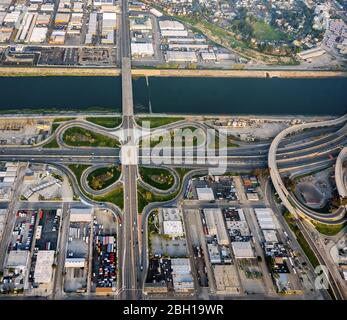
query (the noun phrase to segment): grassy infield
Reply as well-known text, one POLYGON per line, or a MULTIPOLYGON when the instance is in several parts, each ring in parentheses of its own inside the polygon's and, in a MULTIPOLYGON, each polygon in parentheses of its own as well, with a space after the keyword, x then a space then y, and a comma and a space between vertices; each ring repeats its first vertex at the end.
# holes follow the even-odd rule
POLYGON ((139 214, 141 214, 145 206, 152 202, 163 202, 171 200, 177 196, 177 195, 180 191, 182 184, 182 180, 185 175, 190 171, 193 169, 181 168, 175 168, 178 174, 180 179, 179 183, 179 187, 177 191, 175 193, 167 195, 158 195, 154 194, 138 185, 138 210, 139 214))
POLYGON ((139 172, 143 180, 143 181, 156 188, 162 190, 167 190, 171 188, 174 183, 174 178, 171 173, 167 170, 159 168, 152 168, 142 167, 143 166, 139 167, 139 172), (158 179, 152 179, 155 175, 158 179))
MULTIPOLYGON (((142 213, 144 207, 148 204, 152 202, 162 202, 167 201, 173 199, 177 195, 178 191, 172 194, 163 196, 154 194, 138 185, 138 208, 139 214, 142 213)), ((124 205, 123 192, 123 188, 120 187, 103 196, 93 196, 84 192, 86 196, 93 200, 98 201, 114 203, 122 209, 123 209, 124 205)), ((73 172, 75 175, 79 185, 81 189, 80 179, 83 172, 90 166, 87 165, 73 164, 68 166, 73 172)), ((155 174, 168 174, 167 170, 159 169, 148 168, 149 172, 145 167, 145 174, 148 183, 152 185, 154 181, 150 179, 150 175, 155 174)), ((107 168, 96 169, 93 176, 98 176, 104 174, 107 170, 107 168)), ((190 170, 184 170, 178 174, 182 176, 190 170)), ((167 187, 169 184, 164 185, 167 187)), ((171 177, 173 175, 169 174, 171 177)))
MULTIPOLYGON (((94 196, 87 193, 83 192, 87 197, 95 201, 104 202, 108 202, 112 203, 116 205, 120 208, 123 209, 124 205, 123 193, 123 189, 124 188, 120 187, 114 190, 103 196, 94 196)), ((81 181, 80 181, 82 173, 89 167, 89 165, 72 164, 67 166, 72 170, 75 175, 80 188, 83 190, 81 186, 81 181)))
POLYGON ((69 128, 64 132, 63 137, 64 142, 68 145, 78 147, 84 146, 103 147, 108 147, 112 148, 119 147, 120 145, 118 140, 114 139, 92 131, 79 127, 73 127, 69 128))
MULTIPOLYGON (((112 139, 79 127, 74 127, 66 130, 63 136, 63 139, 67 145, 74 146, 89 146, 112 147, 118 147, 119 143, 116 139, 112 139)), ((165 190, 170 188, 173 183, 173 176, 165 170, 158 169, 159 171, 152 169, 148 170, 147 168, 142 170, 145 181, 154 186, 165 190), (151 179, 149 175, 168 175, 168 181, 161 184, 151 179)), ((86 196, 96 201, 110 202, 115 204, 122 209, 124 205, 123 192, 123 188, 118 188, 103 196, 94 196, 85 193, 86 196)), ((152 201, 166 201, 173 198, 176 194, 165 196, 157 196, 139 187, 138 196, 139 194, 139 204, 140 212, 142 212, 143 207, 152 201)), ((88 117, 86 120, 108 128, 118 127, 122 121, 120 117, 88 117)), ((152 128, 157 127, 184 119, 185 118, 176 117, 166 118, 168 117, 158 118, 145 117, 136 119, 139 124, 143 121, 150 120, 152 128)), ((82 174, 89 166, 85 165, 74 164, 68 166, 74 173, 80 187, 81 187, 80 179, 82 174)), ((94 171, 88 178, 88 182, 90 185, 93 179, 107 173, 107 168, 102 168, 94 171)), ((116 170, 117 174, 113 173, 112 178, 107 180, 101 187, 104 188, 111 184, 119 178, 120 171, 116 170)), ((74 119, 72 118, 58 118, 53 121, 53 126, 52 131, 54 132, 62 122, 74 119)), ((47 148, 58 148, 57 140, 53 140, 42 147, 47 148)))
MULTIPOLYGON (((70 121, 68 120, 73 120, 76 118, 70 117, 66 117, 62 118, 55 118, 52 123, 52 128, 51 133, 52 135, 61 124, 63 122, 70 121)), ((57 139, 53 139, 53 140, 43 146, 43 148, 59 148, 59 146, 56 140, 57 139)))
POLYGON ((87 180, 89 186, 94 190, 99 190, 104 189, 111 185, 118 180, 121 174, 121 171, 120 166, 116 165, 112 165, 114 166, 99 168, 93 171, 88 175, 87 180))
MULTIPOLYGON (((109 138, 104 136, 79 127, 75 127, 67 130, 64 134, 63 138, 66 143, 71 146, 105 146, 114 145, 118 146, 119 144, 109 138), (80 141, 76 135, 85 137, 86 141, 80 141), (68 131, 68 135, 64 135, 67 133, 68 131)), ((120 125, 122 121, 122 117, 87 117, 86 120, 92 123, 108 128, 114 128, 120 125)), ((63 118, 57 118, 53 120, 52 127, 52 133, 54 133, 59 126, 64 122, 76 119, 72 117, 67 117, 63 118)), ((55 138, 54 140, 44 145, 43 148, 58 148, 59 146, 55 138)))

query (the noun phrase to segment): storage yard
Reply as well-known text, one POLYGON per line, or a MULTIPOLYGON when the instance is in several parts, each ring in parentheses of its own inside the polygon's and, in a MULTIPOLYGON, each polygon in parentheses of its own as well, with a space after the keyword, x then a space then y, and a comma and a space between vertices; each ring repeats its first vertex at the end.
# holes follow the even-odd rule
POLYGON ((55 259, 55 255, 57 248, 58 237, 62 210, 58 209, 56 210, 41 210, 38 214, 38 225, 36 226, 34 252, 33 250, 29 272, 29 281, 32 294, 48 295, 52 289, 53 271, 54 271, 53 267, 55 259))
POLYGON ((82 293, 87 291, 88 271, 90 252, 90 238, 91 230, 92 208, 88 207, 89 208, 72 208, 70 211, 70 222, 68 234, 68 240, 65 264, 64 291, 82 293))
POLYGON ((117 257, 117 246, 116 225, 116 221, 112 213, 104 210, 95 213, 93 224, 93 251, 92 274, 92 292, 94 292, 98 295, 108 295, 112 293, 115 294, 117 283, 117 270, 118 266, 117 257))
POLYGON ((23 290, 28 288, 28 272, 30 265, 30 254, 35 235, 35 227, 37 215, 37 211, 20 210, 16 214, 12 235, 9 243, 5 265, 3 273, 2 281, 0 285, 0 292, 23 292, 23 290))
POLYGON ((0 285, 1 292, 23 292, 25 289, 27 295, 40 295, 47 296, 52 292, 53 266, 55 259, 55 253, 57 249, 57 245, 60 222, 61 209, 56 210, 21 210, 16 213, 16 218, 11 240, 9 244, 7 259, 4 271, 4 276, 0 285))
POLYGON ((16 120, 0 119, 0 131, 1 135, 0 140, 0 145, 31 145, 36 144, 46 139, 49 135, 50 125, 50 121, 30 119, 16 120))

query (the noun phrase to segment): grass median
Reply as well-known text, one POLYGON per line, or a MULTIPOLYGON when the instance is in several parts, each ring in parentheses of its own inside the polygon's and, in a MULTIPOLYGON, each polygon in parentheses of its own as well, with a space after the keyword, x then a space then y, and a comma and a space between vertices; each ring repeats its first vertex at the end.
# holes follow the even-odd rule
POLYGON ((85 119, 89 122, 108 128, 115 128, 119 126, 122 122, 122 118, 117 116, 112 116, 114 117, 88 117, 85 119))
POLYGON ((62 117, 60 118, 55 118, 53 121, 53 123, 59 123, 69 121, 77 119, 74 117, 62 117))
POLYGON ((320 264, 316 256, 308 243, 299 228, 296 224, 295 221, 294 216, 288 212, 284 212, 284 217, 290 228, 294 233, 299 244, 314 268, 318 266, 320 264))
POLYGON ((166 125, 186 119, 183 117, 141 117, 136 119, 136 123, 141 126, 143 121, 149 121, 150 123, 150 127, 153 128, 154 128, 166 125))
MULTIPOLYGON (((206 140, 206 136, 205 132, 201 129, 193 126, 183 127, 184 128, 174 129, 169 131, 170 137, 166 134, 154 134, 156 133, 151 134, 149 144, 150 148, 159 147, 159 148, 164 147, 173 147, 177 146, 182 145, 182 148, 187 147, 197 147, 199 141, 199 145, 205 145, 206 140)), ((140 148, 143 147, 143 139, 140 142, 140 148)))
POLYGON ((51 141, 46 144, 41 147, 43 148, 59 148, 59 145, 56 139, 57 138, 52 139, 51 141))
POLYGON ((117 139, 111 138, 95 132, 79 127, 73 127, 66 130, 63 135, 63 140, 68 146, 81 147, 85 146, 92 147, 109 147, 112 148, 121 146, 117 139))
POLYGON ((344 223, 336 225, 328 225, 316 222, 313 222, 314 225, 318 232, 319 232, 322 234, 329 236, 333 236, 337 234, 346 226, 347 226, 347 223, 344 223))
POLYGON ((155 194, 150 191, 143 188, 142 186, 138 185, 137 190, 138 188, 138 213, 141 214, 145 206, 153 202, 165 202, 171 200, 175 198, 179 191, 177 191, 171 194, 165 195, 159 195, 155 194))

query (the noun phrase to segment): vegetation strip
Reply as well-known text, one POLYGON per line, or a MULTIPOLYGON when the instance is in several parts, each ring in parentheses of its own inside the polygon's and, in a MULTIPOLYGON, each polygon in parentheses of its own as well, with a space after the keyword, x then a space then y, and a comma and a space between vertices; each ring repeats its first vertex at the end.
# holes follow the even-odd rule
POLYGON ((67 145, 76 147, 83 146, 106 147, 119 147, 119 140, 111 138, 95 132, 85 129, 81 127, 73 127, 66 130, 63 135, 63 140, 67 145))
POLYGON ((310 246, 304 237, 302 233, 296 224, 294 218, 294 216, 288 212, 284 212, 284 217, 288 224, 291 230, 292 230, 296 237, 299 244, 303 250, 314 268, 318 266, 320 264, 316 256, 312 250, 310 246))
POLYGON ((158 189, 162 190, 166 190, 170 189, 173 185, 175 180, 174 176, 170 173, 170 171, 165 169, 159 168, 152 168, 140 166, 139 169, 140 174, 143 181, 148 184, 158 189))
POLYGON ((186 118, 180 117, 141 117, 136 119, 136 123, 141 126, 142 126, 142 122, 148 121, 149 123, 150 121, 150 127, 153 128, 159 127, 162 126, 176 122, 184 120, 186 118))
POLYGON ((92 200, 100 202, 107 202, 112 203, 119 207, 121 209, 125 208, 124 207, 124 192, 122 187, 120 187, 116 188, 105 195, 99 196, 94 196, 85 192, 81 184, 81 178, 82 174, 86 169, 90 167, 89 165, 75 164, 71 164, 67 166, 69 167, 69 169, 73 172, 75 176, 80 189, 84 195, 92 200))
POLYGON ((91 172, 87 177, 87 181, 90 188, 94 190, 102 190, 108 187, 114 183, 118 180, 121 174, 121 170, 120 166, 118 166, 114 165, 114 166, 98 168, 91 172))
POLYGON ((46 144, 41 147, 43 148, 59 148, 59 145, 55 137, 51 140, 51 141, 46 144))
POLYGON ((87 121, 104 127, 109 128, 115 128, 119 126, 122 122, 122 118, 121 117, 117 117, 111 116, 113 117, 87 117, 86 119, 87 121))

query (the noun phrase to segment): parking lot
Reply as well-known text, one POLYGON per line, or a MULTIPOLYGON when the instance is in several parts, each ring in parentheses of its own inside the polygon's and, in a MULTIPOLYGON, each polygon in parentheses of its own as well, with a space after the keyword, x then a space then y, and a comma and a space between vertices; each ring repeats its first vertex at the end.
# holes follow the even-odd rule
POLYGON ((93 248, 92 271, 92 292, 100 292, 102 287, 104 293, 110 293, 115 290, 117 278, 117 250, 116 227, 116 222, 114 217, 111 212, 104 210, 96 212, 93 224, 93 248))
POLYGON ((61 209, 56 210, 40 210, 39 215, 38 213, 39 221, 35 235, 35 247, 34 251, 32 255, 29 273, 29 280, 32 284, 32 288, 37 288, 39 284, 35 284, 35 280, 34 276, 36 264, 37 256, 39 250, 52 250, 56 251, 57 249, 58 233, 59 235, 60 217, 61 209))
POLYGON ((40 232, 40 238, 36 240, 35 248, 38 248, 38 250, 57 250, 57 245, 58 237, 60 222, 60 215, 61 209, 56 210, 44 210, 40 211, 39 216, 40 218, 39 223, 37 228, 37 232, 40 232))
POLYGON ((64 291, 69 292, 86 292, 87 288, 88 265, 87 263, 88 259, 90 230, 90 224, 83 222, 70 222, 69 229, 69 233, 65 265, 64 291))
POLYGON ((211 195, 208 199, 210 202, 217 200, 222 201, 226 201, 230 202, 239 200, 233 177, 229 176, 207 176, 193 179, 192 188, 192 194, 195 199, 203 200, 207 200, 200 197, 199 192, 203 189, 208 188, 212 191, 211 195))
POLYGON ((160 235, 152 235, 151 237, 152 249, 152 253, 154 256, 157 255, 175 257, 186 257, 188 253, 187 250, 186 240, 184 239, 167 239, 164 237, 160 235))
POLYGON ((34 235, 34 230, 37 213, 37 210, 32 211, 26 210, 21 210, 16 213, 16 218, 15 225, 13 229, 12 237, 10 242, 8 251, 13 250, 30 250, 34 235))
POLYGON ((173 291, 172 277, 171 272, 171 262, 169 259, 159 258, 151 258, 149 261, 148 273, 147 275, 146 282, 149 283, 157 282, 158 283, 166 283, 167 287, 168 287, 168 291, 173 291))
POLYGON ((209 282, 206 267, 205 261, 204 254, 201 247, 199 246, 193 246, 193 249, 194 257, 193 257, 195 268, 197 272, 197 279, 200 287, 207 287, 209 286, 209 282))

